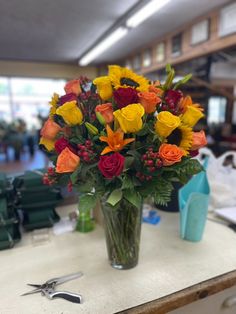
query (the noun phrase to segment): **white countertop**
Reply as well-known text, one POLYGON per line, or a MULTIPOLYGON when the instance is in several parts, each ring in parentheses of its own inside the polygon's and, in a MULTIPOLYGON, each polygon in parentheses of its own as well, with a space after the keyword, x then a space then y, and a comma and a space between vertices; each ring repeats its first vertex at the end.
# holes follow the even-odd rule
MULTIPOLYGON (((131 270, 115 270, 108 263, 103 229, 99 226, 92 232, 86 234, 75 232, 57 236, 50 234, 49 241, 34 247, 29 239, 16 247, 10 250, 0 251, 0 291, 1 295, 0 306, 0 314, 72 314, 76 313, 87 314, 110 314, 157 299, 211 278, 236 269, 236 233, 224 226, 208 220, 202 242, 192 243, 180 239, 178 232, 178 214, 160 212, 162 218, 160 224, 155 226, 146 224, 142 224, 142 230, 139 265, 131 270), (57 287, 57 289, 83 294, 84 304, 76 304, 60 299, 50 300, 38 294, 21 297, 20 295, 28 290, 27 283, 42 283, 50 278, 77 272, 82 270, 85 276, 57 287)), ((68 206, 68 210, 73 207, 68 206)))

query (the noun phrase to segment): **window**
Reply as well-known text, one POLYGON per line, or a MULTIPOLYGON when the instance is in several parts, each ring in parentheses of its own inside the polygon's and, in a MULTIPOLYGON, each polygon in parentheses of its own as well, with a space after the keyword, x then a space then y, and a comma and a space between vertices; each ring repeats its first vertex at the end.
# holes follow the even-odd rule
POLYGON ((173 37, 172 40, 172 56, 174 56, 175 57, 180 55, 182 51, 182 33, 179 33, 179 34, 173 37))
POLYGON ((236 32, 236 3, 230 4, 232 5, 227 6, 221 10, 220 15, 220 20, 219 35, 221 36, 225 36, 236 32))
POLYGON ((159 62, 163 62, 165 59, 165 43, 163 42, 159 44, 158 43, 156 50, 156 61, 159 62))
POLYGON ((215 123, 223 123, 225 122, 226 110, 226 105, 227 103, 226 98, 222 97, 210 97, 208 104, 208 113, 207 120, 208 124, 215 123))
POLYGON ((192 45, 200 43, 205 41, 208 40, 209 36, 209 20, 204 20, 200 22, 194 25, 193 24, 191 35, 191 43, 192 45))
POLYGON ((152 62, 152 57, 151 50, 149 49, 145 51, 143 55, 143 66, 146 67, 150 66, 152 62))
POLYGON ((140 70, 141 66, 141 57, 142 56, 138 55, 134 58, 133 64, 134 70, 140 70))
POLYGON ((50 108, 48 104, 54 92, 60 94, 64 94, 63 88, 65 84, 65 80, 47 79, 19 78, 12 78, 0 77, 0 120, 5 120, 3 121, 9 122, 13 121, 17 119, 23 119, 26 123, 28 128, 36 127, 40 127, 40 121, 38 120, 38 116, 46 117, 48 114, 50 108))

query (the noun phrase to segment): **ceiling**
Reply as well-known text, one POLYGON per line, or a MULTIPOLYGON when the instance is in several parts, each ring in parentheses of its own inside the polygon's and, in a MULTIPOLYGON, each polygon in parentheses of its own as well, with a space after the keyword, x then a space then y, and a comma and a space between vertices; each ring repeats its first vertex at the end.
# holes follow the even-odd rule
MULTIPOLYGON (((127 0, 123 1, 111 0, 59 0, 55 1, 41 0, 0 0, 1 13, 0 26, 0 59, 13 60, 23 60, 49 62, 77 63, 80 56, 86 51, 119 19, 139 1, 135 0, 127 0)), ((230 0, 172 0, 158 12, 136 28, 131 30, 128 34, 116 44, 96 59, 93 63, 111 62, 124 57, 143 46, 184 24, 220 5, 227 3, 230 0)))

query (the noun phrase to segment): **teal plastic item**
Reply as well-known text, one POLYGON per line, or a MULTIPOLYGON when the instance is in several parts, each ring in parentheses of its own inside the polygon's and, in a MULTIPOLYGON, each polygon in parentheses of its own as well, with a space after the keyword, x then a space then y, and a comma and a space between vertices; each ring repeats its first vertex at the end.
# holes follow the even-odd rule
MULTIPOLYGON (((193 177, 186 185, 179 190, 179 194, 178 196, 179 200, 180 216, 180 232, 181 238, 189 241, 196 242, 201 241, 203 234, 205 226, 207 216, 209 200, 210 190, 206 172, 207 171, 203 171, 193 177)), ((206 170, 208 162, 208 157, 203 164, 205 170, 206 170)))

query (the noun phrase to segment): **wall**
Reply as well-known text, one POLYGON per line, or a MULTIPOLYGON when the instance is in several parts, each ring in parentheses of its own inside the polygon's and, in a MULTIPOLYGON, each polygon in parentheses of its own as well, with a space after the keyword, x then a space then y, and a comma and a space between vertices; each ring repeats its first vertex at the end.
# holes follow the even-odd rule
POLYGON ((80 67, 76 65, 51 63, 22 62, 20 61, 4 61, 0 60, 0 76, 6 76, 29 77, 55 78, 70 79, 79 77, 81 75, 85 75, 91 79, 97 76, 97 71, 96 67, 80 67))

